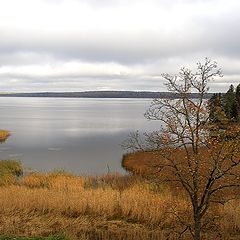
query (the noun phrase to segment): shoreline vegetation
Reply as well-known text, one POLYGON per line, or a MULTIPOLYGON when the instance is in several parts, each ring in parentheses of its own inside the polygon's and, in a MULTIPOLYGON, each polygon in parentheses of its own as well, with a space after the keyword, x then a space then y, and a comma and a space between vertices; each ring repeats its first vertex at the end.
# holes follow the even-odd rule
MULTIPOLYGON (((161 240, 170 239, 177 239, 182 228, 181 224, 178 220, 179 214, 187 220, 191 218, 191 208, 183 191, 174 189, 169 185, 150 180, 137 174, 123 175, 112 173, 100 176, 78 176, 62 171, 57 171, 46 173, 36 172, 23 176, 23 168, 20 162, 12 160, 0 160, 0 167, 0 180, 0 236, 16 236, 20 238, 1 238, 5 239, 34 239, 67 239, 133 239, 157 239, 161 240), (60 236, 50 238, 49 236, 60 236)), ((221 239, 239 239, 240 229, 240 207, 237 199, 226 204, 221 208, 216 206, 212 210, 215 215, 215 226, 203 233, 206 239, 211 239, 221 237, 221 239)), ((185 235, 184 239, 190 239, 190 236, 185 235)))
POLYGON ((6 168, 6 161, 0 161, 0 166, 5 169, 5 173, 10 177, 2 180, 0 190, 0 234, 30 237, 37 236, 44 236, 64 234, 71 239, 165 239, 163 236, 165 230, 160 230, 159 225, 171 224, 172 218, 162 219, 162 214, 165 214, 169 200, 172 199, 172 193, 167 189, 162 188, 163 195, 159 195, 150 184, 137 177, 125 175, 111 174, 95 177, 89 177, 75 176, 67 172, 35 173, 19 178, 13 171, 9 169, 12 164, 18 169, 22 164, 19 162, 9 160, 6 168))
POLYGON ((1 130, 0 128, 0 143, 5 142, 10 135, 10 132, 6 130, 1 130))

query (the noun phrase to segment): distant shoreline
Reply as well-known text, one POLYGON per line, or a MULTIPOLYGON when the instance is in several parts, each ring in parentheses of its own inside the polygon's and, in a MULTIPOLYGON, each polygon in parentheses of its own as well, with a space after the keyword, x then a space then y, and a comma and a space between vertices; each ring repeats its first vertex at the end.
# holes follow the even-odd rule
MULTIPOLYGON (((179 96, 175 94, 167 92, 162 92, 140 91, 85 91, 83 92, 44 92, 22 93, 0 93, 0 97, 43 97, 62 98, 178 98, 179 96)), ((196 93, 192 93, 190 97, 193 98, 198 98, 199 95, 196 93)), ((212 93, 207 93, 205 96, 206 99, 208 99, 214 94, 212 93)))

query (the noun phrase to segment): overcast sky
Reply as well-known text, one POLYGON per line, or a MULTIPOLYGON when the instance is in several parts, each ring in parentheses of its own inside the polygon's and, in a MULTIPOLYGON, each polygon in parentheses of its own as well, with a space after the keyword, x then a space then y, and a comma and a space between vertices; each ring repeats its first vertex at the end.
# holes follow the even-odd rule
POLYGON ((231 83, 235 85, 240 82, 240 0, 234 0, 79 0, 0 0, 0 92, 70 91, 101 90, 140 90, 161 91, 165 90, 161 73, 177 73, 180 67, 194 67, 196 62, 203 60, 206 56, 217 61, 219 65, 223 69, 224 77, 211 84, 211 92, 226 91, 231 83))

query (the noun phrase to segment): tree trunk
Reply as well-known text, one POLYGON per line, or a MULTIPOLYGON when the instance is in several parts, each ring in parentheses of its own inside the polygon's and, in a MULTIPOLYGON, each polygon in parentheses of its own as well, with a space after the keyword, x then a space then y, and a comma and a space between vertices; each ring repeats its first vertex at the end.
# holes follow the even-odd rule
POLYGON ((194 219, 194 240, 200 240, 201 238, 201 219, 200 221, 199 216, 196 216, 194 219))

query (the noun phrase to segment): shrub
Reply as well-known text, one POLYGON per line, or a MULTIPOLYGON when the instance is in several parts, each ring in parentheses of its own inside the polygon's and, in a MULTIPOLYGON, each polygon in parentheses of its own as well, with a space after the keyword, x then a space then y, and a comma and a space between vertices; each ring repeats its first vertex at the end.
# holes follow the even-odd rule
POLYGON ((12 160, 0 160, 0 185, 7 185, 11 184, 15 182, 16 178, 17 177, 21 176, 23 173, 23 169, 20 161, 12 160))

